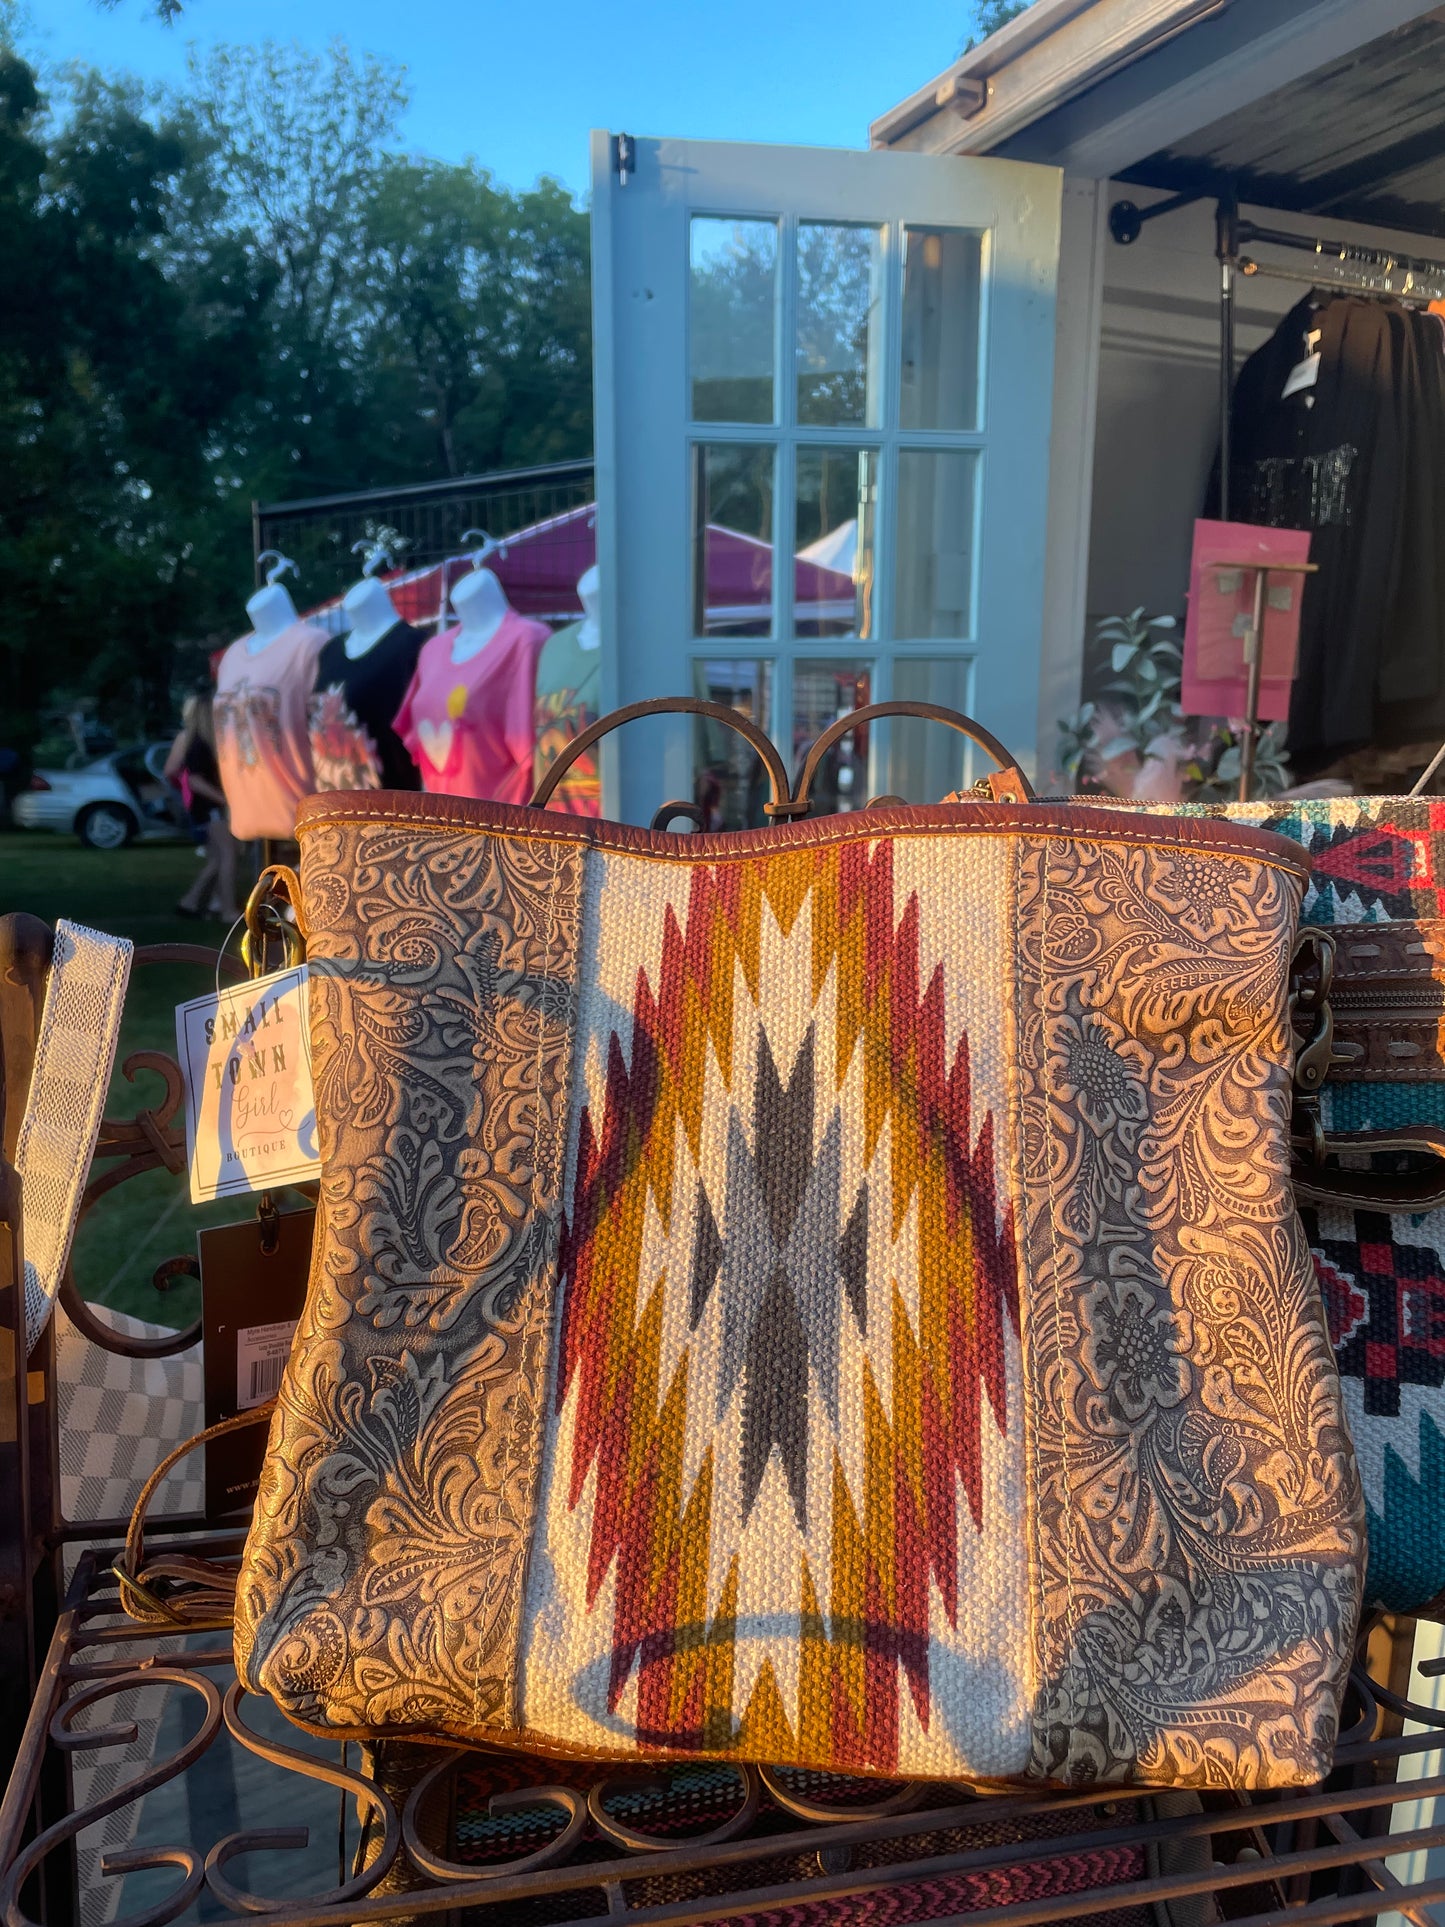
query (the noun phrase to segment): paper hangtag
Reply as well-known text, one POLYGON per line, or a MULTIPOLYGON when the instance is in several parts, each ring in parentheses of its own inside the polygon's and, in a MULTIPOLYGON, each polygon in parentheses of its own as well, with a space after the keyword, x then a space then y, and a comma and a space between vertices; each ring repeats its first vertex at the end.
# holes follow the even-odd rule
MULTIPOLYGON (((271 1221, 269 1238, 259 1220, 204 1229, 197 1236, 202 1284, 203 1360, 206 1425, 211 1425, 262 1405, 276 1395, 304 1302, 316 1215, 312 1208, 281 1213, 271 1221)), ((258 1424, 207 1442, 205 1449, 206 1516, 221 1519, 249 1504, 255 1495, 266 1444, 266 1426, 258 1424)))
POLYGON ((296 1320, 282 1320, 242 1326, 236 1330, 236 1381, 235 1404, 237 1411, 252 1409, 276 1395, 294 1331, 296 1320))
POLYGON ((1282 399, 1314 386, 1318 379, 1322 355, 1317 351, 1308 355, 1291 369, 1282 391, 1282 399))
POLYGON ((307 967, 300 965, 182 1004, 176 1010, 178 1054, 185 1084, 187 1144, 191 1200, 197 1203, 317 1177, 318 1165, 306 995, 307 967))

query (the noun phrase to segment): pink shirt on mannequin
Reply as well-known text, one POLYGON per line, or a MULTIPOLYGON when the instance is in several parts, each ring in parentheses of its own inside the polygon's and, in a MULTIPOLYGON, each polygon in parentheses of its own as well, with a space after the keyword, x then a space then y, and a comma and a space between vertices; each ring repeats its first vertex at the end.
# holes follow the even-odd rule
POLYGON ((526 804, 532 789, 536 660, 551 631, 545 625, 509 611, 485 646, 465 663, 453 663, 451 653, 456 627, 441 632, 423 646, 411 681, 393 725, 420 770, 423 788, 429 792, 526 804))

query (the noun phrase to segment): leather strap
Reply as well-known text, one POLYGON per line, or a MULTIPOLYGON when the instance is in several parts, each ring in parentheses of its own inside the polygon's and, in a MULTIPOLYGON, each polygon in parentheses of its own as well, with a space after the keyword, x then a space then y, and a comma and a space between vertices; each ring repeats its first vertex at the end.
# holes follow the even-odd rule
POLYGON ((1307 1157, 1296 1160, 1293 1177, 1297 1200, 1326 1207, 1383 1212, 1428 1212, 1445 1206, 1445 1129, 1428 1125, 1385 1131, 1330 1132, 1323 1135, 1325 1161, 1341 1154, 1409 1154, 1431 1160, 1424 1169, 1399 1173, 1353 1170, 1326 1161, 1315 1162, 1307 1157))
POLYGON ((129 1616, 143 1623, 186 1631, 225 1628, 232 1624, 237 1573, 235 1566, 193 1556, 172 1545, 147 1562, 144 1538, 146 1514, 157 1489, 174 1466, 195 1449, 225 1435, 270 1421, 277 1400, 273 1400, 204 1429, 169 1453, 146 1480, 132 1511, 124 1551, 112 1570, 119 1583, 122 1606, 129 1616))
MULTIPOLYGON (((774 745, 759 727, 733 707, 693 698, 662 698, 625 705, 610 712, 572 738, 544 775, 530 799, 531 808, 545 808, 571 764, 608 733, 632 720, 666 714, 691 714, 706 717, 731 728, 744 737, 762 759, 768 774, 771 799, 763 806, 768 816, 788 816, 797 813, 790 802, 786 770, 774 745)), ((674 812, 684 806, 672 805, 674 812)))
MULTIPOLYGON (((569 742, 534 790, 530 807, 545 808, 573 762, 613 729, 641 717, 674 714, 704 716, 731 728, 744 737, 763 760, 768 775, 770 795, 763 811, 771 818, 802 818, 810 812, 812 783, 823 757, 843 736, 878 719, 893 716, 937 721, 967 736, 1000 767, 986 780, 995 802, 1032 803, 1037 799, 1026 775, 997 738, 980 724, 958 711, 925 701, 897 700, 868 705, 840 716, 810 746, 795 787, 789 787, 785 766, 773 743, 758 726, 733 707, 693 698, 675 696, 621 706, 587 727, 569 742)), ((691 816, 692 805, 673 801, 654 820, 655 827, 678 815, 691 816)))
POLYGON ((909 700, 894 700, 868 705, 839 718, 820 735, 809 749, 793 795, 794 804, 803 806, 794 813, 807 814, 812 781, 825 754, 840 738, 860 726, 888 716, 908 717, 939 722, 966 736, 1000 767, 987 779, 994 802, 1032 803, 1037 798, 1026 776, 999 740, 980 724, 960 712, 936 704, 909 700))

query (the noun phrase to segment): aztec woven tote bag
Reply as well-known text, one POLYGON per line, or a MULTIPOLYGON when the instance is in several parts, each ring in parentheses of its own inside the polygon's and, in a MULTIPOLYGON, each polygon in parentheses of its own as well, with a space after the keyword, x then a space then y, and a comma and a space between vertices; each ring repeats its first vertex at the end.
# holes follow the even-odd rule
POLYGON ((1301 920, 1329 937, 1323 1002, 1306 985, 1300 1044, 1313 1048, 1324 1082, 1315 1088, 1323 1144, 1300 1143, 1302 1215, 1323 1294, 1368 1511, 1367 1601, 1393 1610, 1416 1613, 1445 1604, 1445 799, 1370 796, 1167 808, 1269 830, 1299 843, 1313 864, 1301 920), (1312 1168, 1316 1148, 1327 1151, 1324 1168, 1312 1168))
MULTIPOLYGON (((307 942, 322 1182, 310 1292, 278 1401, 235 1604, 238 1672, 303 1725, 336 1736, 418 1733, 598 1757, 705 1755, 859 1774, 1249 1786, 1312 1783, 1327 1769, 1359 1611, 1363 1510, 1318 1290, 1290 1192, 1288 971, 1307 866, 1298 845, 1248 828, 1038 804, 1010 766, 985 800, 805 820, 810 777, 838 732, 905 705, 876 705, 819 738, 792 793, 767 738, 716 706, 765 755, 773 828, 689 836, 439 797, 341 793, 302 805, 297 908, 307 942)), ((933 710, 1000 755, 976 724, 933 710)))

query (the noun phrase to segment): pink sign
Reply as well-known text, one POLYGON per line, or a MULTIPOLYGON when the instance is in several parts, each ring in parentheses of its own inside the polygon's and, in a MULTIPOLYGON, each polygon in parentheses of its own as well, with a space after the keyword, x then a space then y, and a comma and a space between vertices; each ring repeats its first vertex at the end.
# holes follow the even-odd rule
MULTIPOLYGON (((1245 641, 1253 619, 1257 567, 1304 563, 1309 556, 1310 532, 1198 519, 1195 524, 1183 661, 1181 707, 1187 715, 1241 717, 1246 709, 1245 641)), ((1298 643, 1301 598, 1307 576, 1283 571, 1268 578, 1263 627, 1263 649, 1258 715, 1265 722, 1288 717, 1298 643)))

